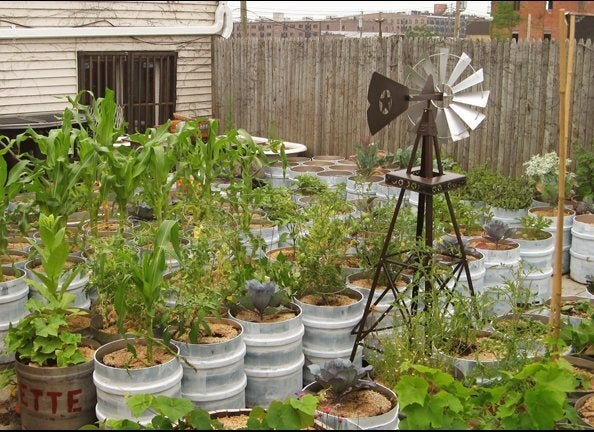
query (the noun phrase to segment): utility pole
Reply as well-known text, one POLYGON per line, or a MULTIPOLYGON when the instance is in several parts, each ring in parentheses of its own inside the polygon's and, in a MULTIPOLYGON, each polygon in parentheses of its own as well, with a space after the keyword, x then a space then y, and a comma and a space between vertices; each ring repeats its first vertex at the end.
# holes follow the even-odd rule
POLYGON ((241 37, 243 38, 247 38, 247 1, 245 0, 241 0, 240 3, 241 26, 241 37))
POLYGON ((457 39, 459 38, 460 28, 460 16, 462 9, 462 1, 457 0, 459 1, 456 1, 455 18, 454 27, 454 38, 457 39))
POLYGON ((379 36, 381 39, 382 35, 382 24, 384 20, 384 18, 382 18, 382 12, 379 12, 379 18, 375 19, 376 20, 374 21, 379 23, 379 36))

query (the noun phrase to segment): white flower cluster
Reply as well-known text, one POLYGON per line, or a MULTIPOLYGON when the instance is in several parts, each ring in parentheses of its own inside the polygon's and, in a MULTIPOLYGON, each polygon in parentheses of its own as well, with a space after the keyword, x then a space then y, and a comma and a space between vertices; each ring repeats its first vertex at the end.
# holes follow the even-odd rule
MULTIPOLYGON (((555 151, 541 155, 535 155, 522 165, 526 167, 526 175, 532 178, 539 179, 545 178, 550 176, 557 177, 559 173, 559 158, 555 151)), ((569 165, 572 161, 566 158, 566 164, 569 165)))

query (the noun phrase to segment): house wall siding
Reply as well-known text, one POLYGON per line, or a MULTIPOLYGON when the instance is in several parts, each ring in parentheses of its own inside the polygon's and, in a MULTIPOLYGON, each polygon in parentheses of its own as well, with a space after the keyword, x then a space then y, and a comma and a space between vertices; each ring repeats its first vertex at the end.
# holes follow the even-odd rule
MULTIPOLYGON (((77 71, 77 51, 174 51, 178 52, 176 112, 191 116, 210 115, 212 110, 211 69, 212 36, 188 36, 165 36, 73 38, 0 40, 0 115, 10 115, 40 112, 60 111, 69 105, 66 96, 75 96, 78 90, 77 71)), ((61 1, 53 2, 33 1, 29 2, 10 2, 10 8, 0 9, 0 28, 14 24, 33 27, 86 26, 192 26, 213 24, 218 1, 188 2, 115 2, 61 1)))

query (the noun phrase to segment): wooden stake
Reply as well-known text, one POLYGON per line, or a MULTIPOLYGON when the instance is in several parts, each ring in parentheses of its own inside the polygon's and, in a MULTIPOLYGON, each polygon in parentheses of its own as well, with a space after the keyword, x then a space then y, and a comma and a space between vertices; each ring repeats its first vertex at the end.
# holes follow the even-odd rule
POLYGON ((559 45, 560 55, 559 68, 560 80, 559 93, 560 97, 559 116, 559 165, 558 188, 557 217, 555 251, 553 286, 551 298, 549 323, 551 333, 555 342, 553 356, 558 358, 558 341, 560 330, 560 308, 562 292, 562 269, 564 212, 567 144, 569 136, 569 116, 573 67, 573 59, 575 48, 575 16, 570 14, 569 39, 569 52, 566 54, 567 24, 565 17, 565 9, 560 9, 559 14, 559 45))

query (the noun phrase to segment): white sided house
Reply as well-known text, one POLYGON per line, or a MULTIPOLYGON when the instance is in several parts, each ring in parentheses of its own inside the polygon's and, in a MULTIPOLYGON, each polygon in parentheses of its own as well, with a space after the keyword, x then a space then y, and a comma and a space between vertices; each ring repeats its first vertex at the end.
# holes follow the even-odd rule
POLYGON ((174 112, 191 117, 208 116, 212 114, 211 57, 213 37, 229 37, 233 27, 231 11, 225 1, 0 1, 0 127, 8 127, 60 113, 70 105, 66 97, 74 97, 81 90, 89 90, 97 97, 104 96, 106 87, 115 91, 117 102, 123 107, 124 119, 129 125, 129 132, 141 131, 171 119, 174 112))

